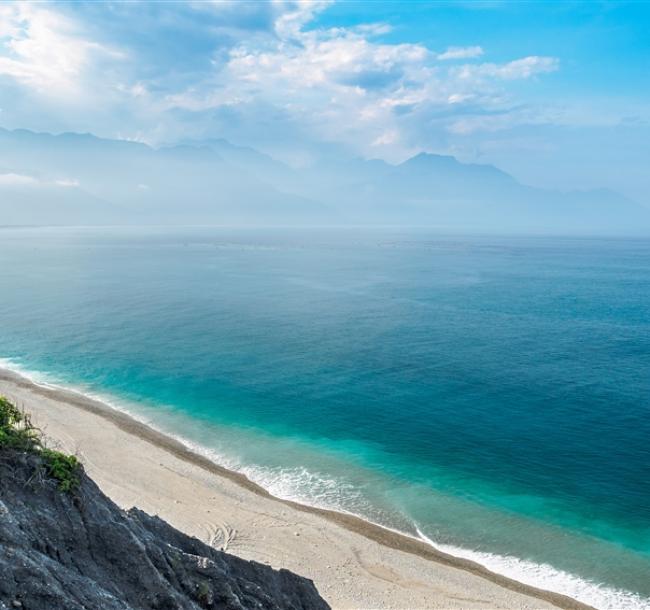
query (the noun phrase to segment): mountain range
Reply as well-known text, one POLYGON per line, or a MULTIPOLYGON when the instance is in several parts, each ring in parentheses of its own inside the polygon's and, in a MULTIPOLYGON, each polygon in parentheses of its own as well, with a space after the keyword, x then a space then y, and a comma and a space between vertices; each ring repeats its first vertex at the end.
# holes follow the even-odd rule
POLYGON ((223 139, 196 140, 157 149, 141 143, 100 138, 90 134, 63 133, 59 135, 0 129, 0 225, 204 224, 227 225, 370 225, 433 226, 453 230, 559 233, 650 233, 650 209, 608 189, 564 192, 528 187, 492 165, 462 163, 450 156, 421 153, 399 164, 349 157, 328 158, 305 168, 295 169, 253 149, 235 145, 223 139))

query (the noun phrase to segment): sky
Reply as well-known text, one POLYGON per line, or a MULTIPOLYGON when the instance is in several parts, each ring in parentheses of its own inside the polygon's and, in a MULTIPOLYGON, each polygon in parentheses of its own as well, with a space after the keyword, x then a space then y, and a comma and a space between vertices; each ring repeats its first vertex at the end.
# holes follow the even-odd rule
POLYGON ((650 2, 487 2, 288 1, 272 2, 5 2, 0 5, 0 127, 53 132, 75 131, 145 142, 154 146, 217 137, 261 150, 294 165, 307 165, 319 158, 350 154, 397 163, 421 151, 454 155, 463 161, 495 164, 529 185, 565 189, 607 187, 650 205, 650 2))

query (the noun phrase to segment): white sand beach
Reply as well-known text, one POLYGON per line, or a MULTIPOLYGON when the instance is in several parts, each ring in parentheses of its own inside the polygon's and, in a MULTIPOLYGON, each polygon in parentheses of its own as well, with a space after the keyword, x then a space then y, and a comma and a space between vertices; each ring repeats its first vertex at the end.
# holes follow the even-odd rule
POLYGON ((547 608, 588 608, 568 597, 535 589, 495 574, 470 561, 446 555, 421 542, 365 522, 355 517, 306 507, 270 496, 266 491, 240 475, 221 468, 177 442, 118 411, 79 394, 65 390, 38 385, 10 371, 0 371, 0 393, 31 414, 34 422, 42 429, 50 445, 77 455, 89 474, 108 496, 124 509, 134 506, 161 517, 177 528, 238 556, 296 572, 313 580, 322 596, 335 608, 357 609, 374 608, 542 609, 547 608))

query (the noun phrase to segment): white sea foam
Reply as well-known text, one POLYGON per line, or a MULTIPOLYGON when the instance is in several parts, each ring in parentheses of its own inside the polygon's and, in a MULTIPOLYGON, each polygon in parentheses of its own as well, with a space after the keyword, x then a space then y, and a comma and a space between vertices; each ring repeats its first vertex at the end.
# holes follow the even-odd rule
MULTIPOLYGON (((637 594, 590 581, 556 568, 548 564, 541 564, 511 556, 506 556, 437 543, 430 539, 415 525, 417 536, 374 522, 374 524, 396 533, 420 540, 447 554, 473 561, 496 573, 537 588, 563 594, 601 610, 649 610, 650 600, 643 598, 637 594)), ((361 492, 350 484, 341 484, 340 480, 311 472, 305 468, 293 468, 281 469, 239 464, 230 460, 228 467, 244 474, 276 497, 297 502, 311 507, 328 509, 356 516, 368 521, 367 516, 347 508, 356 505, 361 509, 364 502, 361 492)), ((203 452, 210 458, 209 452, 203 452)))
MULTIPOLYGON (((650 600, 643 598, 637 594, 590 581, 556 568, 548 564, 540 564, 515 557, 477 551, 435 542, 425 535, 418 527, 414 526, 417 536, 374 522, 374 524, 396 533, 420 540, 447 554, 473 561, 496 573, 537 588, 562 594, 602 610, 649 610, 650 600)), ((352 515, 370 521, 366 515, 350 510, 350 505, 361 509, 365 501, 358 489, 337 479, 312 472, 305 468, 271 468, 255 465, 245 465, 235 460, 226 459, 207 449, 198 447, 190 443, 191 448, 231 469, 243 474, 276 497, 296 502, 312 507, 332 510, 352 515)))
MULTIPOLYGON (((244 463, 234 455, 227 455, 166 430, 145 417, 126 401, 79 386, 73 387, 62 384, 51 375, 25 368, 20 362, 6 358, 0 358, 0 368, 13 371, 41 386, 75 392, 101 402, 112 408, 126 413, 135 419, 175 439, 194 452, 200 454, 221 466, 242 474, 265 489, 275 497, 300 503, 310 507, 327 509, 353 515, 370 522, 367 516, 349 510, 350 505, 361 507, 367 503, 357 488, 336 478, 313 472, 304 467, 286 468, 274 468, 244 463)), ((602 610, 650 610, 650 601, 637 594, 590 581, 551 566, 517 558, 438 543, 428 537, 414 524, 417 536, 374 522, 374 524, 396 533, 420 540, 447 554, 473 561, 494 572, 528 585, 562 594, 602 610)))
MULTIPOLYGON (((496 573, 537 588, 562 594, 602 610, 650 610, 650 600, 643 598, 637 594, 590 581, 556 568, 548 564, 541 564, 511 556, 506 556, 437 543, 430 539, 415 525, 417 536, 377 523, 373 523, 383 528, 422 541, 447 554, 473 561, 496 573)), ((277 497, 301 503, 311 507, 328 509, 353 515, 369 521, 368 517, 346 507, 361 506, 364 502, 360 491, 348 484, 342 484, 339 480, 314 473, 304 468, 274 469, 248 465, 244 466, 231 462, 229 467, 242 473, 277 497)))
POLYGON ((157 427, 151 419, 143 416, 134 405, 125 400, 118 398, 111 394, 93 391, 95 390, 82 384, 70 384, 48 373, 25 368, 21 363, 13 359, 0 357, 0 368, 18 374, 37 386, 76 394, 82 397, 93 400, 112 409, 126 414, 137 421, 169 436, 168 432, 157 427))
POLYGON ((15 372, 35 384, 48 387, 59 387, 63 388, 63 386, 57 385, 53 377, 44 373, 24 368, 21 363, 13 359, 0 357, 0 368, 9 371, 15 372))
POLYGON ((650 601, 634 593, 614 588, 586 580, 572 574, 559 570, 548 564, 540 564, 510 556, 506 556, 471 550, 435 542, 429 538, 418 528, 419 537, 436 549, 454 556, 470 560, 483 566, 494 572, 528 585, 566 595, 577 600, 603 610, 649 610, 650 601))

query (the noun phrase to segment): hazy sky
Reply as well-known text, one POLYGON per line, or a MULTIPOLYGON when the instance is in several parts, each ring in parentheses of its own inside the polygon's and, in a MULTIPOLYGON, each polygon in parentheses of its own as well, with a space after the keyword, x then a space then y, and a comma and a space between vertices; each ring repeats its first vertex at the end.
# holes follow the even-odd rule
POLYGON ((627 2, 234 2, 140 3, 0 3, 0 126, 55 132, 80 131, 159 144, 206 137, 222 137, 261 149, 295 163, 306 163, 315 155, 347 151, 397 162, 421 150, 454 154, 462 160, 494 163, 530 184, 564 188, 608 186, 650 204, 650 3, 627 2))

